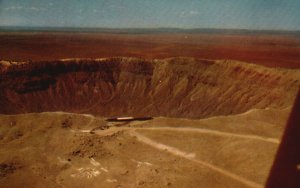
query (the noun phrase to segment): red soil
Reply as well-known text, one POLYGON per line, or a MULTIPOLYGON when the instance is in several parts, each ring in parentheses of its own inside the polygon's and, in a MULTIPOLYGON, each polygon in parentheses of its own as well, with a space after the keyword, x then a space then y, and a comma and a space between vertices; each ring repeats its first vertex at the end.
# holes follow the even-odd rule
POLYGON ((300 68, 300 38, 295 36, 279 35, 231 35, 209 34, 188 34, 180 33, 150 34, 121 34, 87 33, 55 33, 45 32, 43 33, 0 33, 0 59, 20 61, 25 60, 50 60, 66 58, 96 58, 117 56, 126 57, 159 58, 177 57, 181 56, 211 59, 232 59, 274 67, 296 68, 300 68))

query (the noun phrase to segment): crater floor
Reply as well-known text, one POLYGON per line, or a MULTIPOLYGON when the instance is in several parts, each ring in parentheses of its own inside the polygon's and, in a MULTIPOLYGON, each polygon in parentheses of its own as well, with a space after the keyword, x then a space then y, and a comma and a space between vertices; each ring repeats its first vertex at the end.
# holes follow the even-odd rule
POLYGON ((222 116, 199 120, 158 117, 148 121, 136 121, 124 123, 116 123, 106 122, 103 118, 90 115, 59 112, 50 112, 14 115, 0 115, 0 122, 0 173, 0 181, 1 187, 20 187, 27 185, 34 187, 183 187, 263 187, 269 172, 289 112, 289 108, 281 110, 270 109, 260 110, 254 110, 238 115, 222 116))

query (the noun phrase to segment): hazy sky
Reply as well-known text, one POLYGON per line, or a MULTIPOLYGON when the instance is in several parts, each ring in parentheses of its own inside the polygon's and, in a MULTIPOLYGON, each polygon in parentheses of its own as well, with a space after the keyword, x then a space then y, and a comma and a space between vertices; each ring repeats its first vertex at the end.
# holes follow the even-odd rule
POLYGON ((0 26, 41 26, 94 27, 125 28, 135 27, 150 28, 161 27, 192 28, 231 28, 254 29, 300 30, 300 0, 0 0, 0 26))

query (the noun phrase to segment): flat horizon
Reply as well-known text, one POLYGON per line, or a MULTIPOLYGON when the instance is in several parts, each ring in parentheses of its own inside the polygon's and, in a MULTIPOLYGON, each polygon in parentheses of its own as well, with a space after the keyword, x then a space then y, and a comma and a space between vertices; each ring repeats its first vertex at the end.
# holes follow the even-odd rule
POLYGON ((300 32, 300 30, 267 29, 258 29, 236 28, 207 28, 203 27, 203 28, 199 27, 191 28, 167 27, 74 27, 54 26, 0 26, 0 33, 5 31, 9 32, 20 31, 20 32, 25 31, 39 31, 43 32, 51 31, 49 32, 61 31, 65 32, 70 31, 74 32, 75 31, 98 32, 96 31, 103 32, 116 32, 133 33, 137 31, 148 33, 146 32, 152 33, 150 32, 165 33, 163 32, 169 33, 186 32, 199 33, 207 31, 220 33, 222 31, 229 33, 233 32, 234 33, 240 33, 238 32, 247 33, 257 33, 261 32, 266 33, 296 33, 300 32))

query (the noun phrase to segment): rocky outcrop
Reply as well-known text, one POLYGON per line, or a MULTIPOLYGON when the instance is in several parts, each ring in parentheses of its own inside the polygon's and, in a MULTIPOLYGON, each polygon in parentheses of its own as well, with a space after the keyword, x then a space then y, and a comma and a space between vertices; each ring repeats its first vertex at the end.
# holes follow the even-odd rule
POLYGON ((175 58, 160 60, 149 60, 133 58, 109 58, 105 59, 73 59, 52 61, 15 63, 11 62, 0 62, 0 114, 10 114, 49 111, 64 111, 80 113, 90 113, 103 116, 128 115, 166 116, 196 118, 241 113, 253 108, 264 108, 268 107, 283 108, 292 105, 295 96, 300 85, 300 70, 294 69, 288 69, 270 68, 241 62, 225 60, 213 61, 188 58, 175 58))

